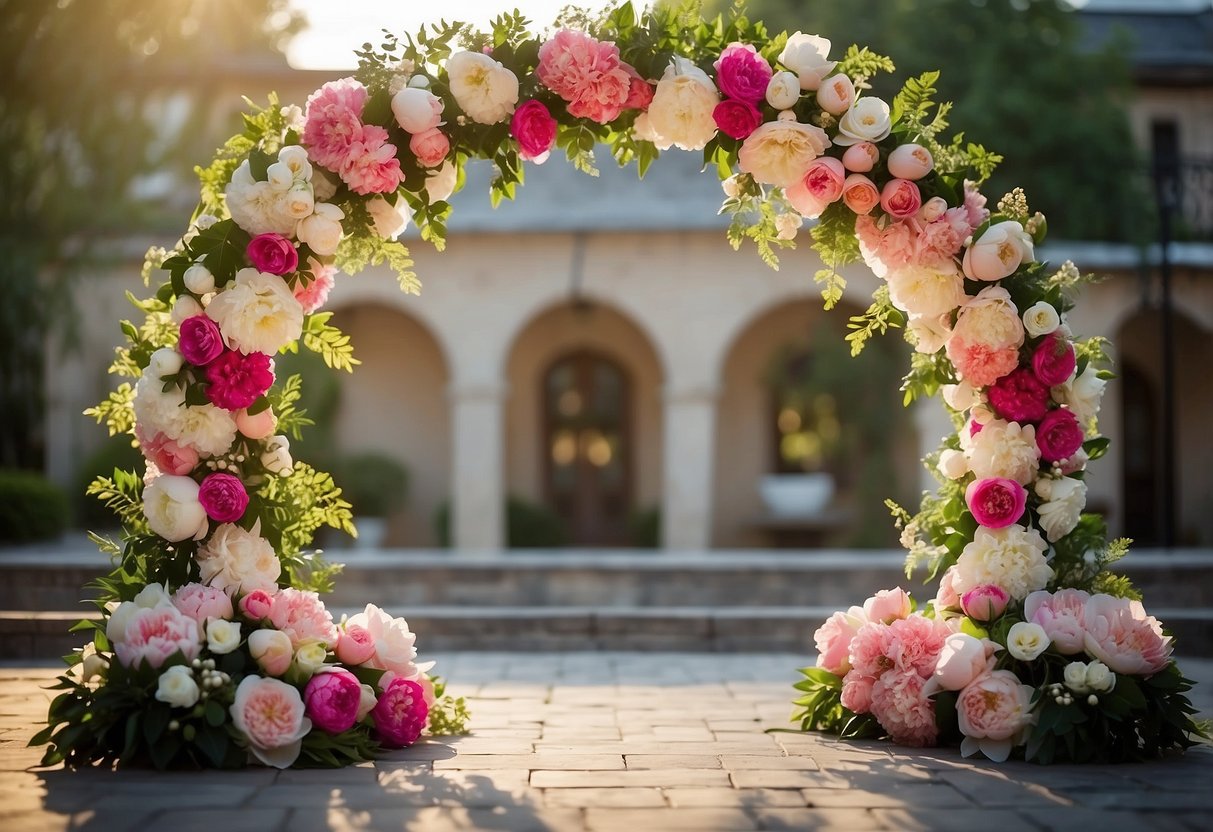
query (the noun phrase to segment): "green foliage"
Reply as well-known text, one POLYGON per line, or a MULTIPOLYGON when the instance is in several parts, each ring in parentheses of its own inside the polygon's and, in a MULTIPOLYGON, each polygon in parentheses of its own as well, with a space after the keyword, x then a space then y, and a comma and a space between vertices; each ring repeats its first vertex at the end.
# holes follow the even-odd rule
POLYGON ((451 736, 467 734, 470 714, 464 697, 452 697, 447 693, 445 681, 440 677, 430 677, 433 684, 436 701, 429 713, 429 732, 435 736, 451 736))
POLYGON ((143 455, 135 448, 129 435, 121 434, 110 437, 81 463, 75 474, 72 505, 74 523, 85 528, 109 528, 115 524, 114 513, 87 493, 89 486, 99 477, 112 477, 115 470, 135 472, 143 469, 143 455))
POLYGON ((8 469, 0 469, 0 543, 22 543, 56 537, 67 529, 69 512, 67 498, 63 491, 44 477, 35 473, 8 469))
POLYGON ((354 366, 362 363, 353 356, 353 348, 349 337, 327 322, 332 318, 333 312, 322 312, 307 316, 304 322, 302 342, 310 350, 318 354, 330 368, 352 372, 354 366))
MULTIPOLYGON (((507 498, 505 509, 507 547, 512 548, 557 548, 567 544, 568 534, 563 520, 547 507, 512 496, 507 498)), ((451 541, 450 503, 442 503, 434 513, 434 527, 440 546, 449 548, 451 541)))
POLYGON ((385 517, 404 504, 407 498, 409 478, 407 467, 391 457, 376 453, 361 453, 342 458, 335 472, 335 480, 341 487, 345 498, 351 502, 355 516, 385 517))
MULTIPOLYGON (((821 293, 827 310, 832 309, 842 298, 846 283, 845 278, 839 273, 839 269, 860 259, 859 245, 854 228, 854 214, 841 202, 836 202, 826 209, 812 230, 813 248, 821 257, 826 267, 814 274, 814 281, 822 287, 821 293)), ((858 340, 859 348, 855 352, 862 348, 863 339, 852 339, 853 346, 858 340)))

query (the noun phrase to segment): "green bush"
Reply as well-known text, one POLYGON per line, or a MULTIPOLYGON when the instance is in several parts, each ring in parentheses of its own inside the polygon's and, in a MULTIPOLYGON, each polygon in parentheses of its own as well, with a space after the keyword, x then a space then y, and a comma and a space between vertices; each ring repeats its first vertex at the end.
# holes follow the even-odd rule
POLYGON ((363 453, 340 459, 333 474, 336 484, 342 488, 343 496, 353 505, 354 516, 385 517, 404 503, 407 495, 408 481, 408 471, 401 463, 387 456, 371 453, 363 453))
MULTIPOLYGON (((514 497, 509 497, 506 504, 507 548, 557 548, 567 544, 568 536, 562 519, 547 507, 514 497)), ((450 504, 445 502, 437 508, 434 516, 435 532, 441 547, 451 547, 450 514, 450 504)))
POLYGON ((637 548, 659 548, 661 544, 661 510, 658 506, 634 511, 629 520, 629 530, 632 545, 637 548))
POLYGON ((71 490, 70 501, 74 526, 90 529, 103 529, 116 528, 119 524, 117 517, 97 498, 86 494, 87 487, 99 476, 112 477, 115 469, 142 474, 145 462, 139 450, 132 446, 130 435, 123 434, 108 438, 99 448, 85 459, 77 469, 71 490))
POLYGON ((13 470, 0 470, 0 543, 20 543, 57 537, 67 529, 69 518, 68 500, 63 491, 44 477, 33 472, 13 470))

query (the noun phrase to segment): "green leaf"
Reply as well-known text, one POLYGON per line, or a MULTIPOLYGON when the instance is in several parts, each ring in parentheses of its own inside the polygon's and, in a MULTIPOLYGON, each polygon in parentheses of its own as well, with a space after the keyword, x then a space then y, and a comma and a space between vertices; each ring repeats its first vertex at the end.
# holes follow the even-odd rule
POLYGON ((213 727, 218 727, 224 724, 226 717, 226 713, 222 705, 214 699, 207 700, 205 708, 205 717, 208 724, 213 727))

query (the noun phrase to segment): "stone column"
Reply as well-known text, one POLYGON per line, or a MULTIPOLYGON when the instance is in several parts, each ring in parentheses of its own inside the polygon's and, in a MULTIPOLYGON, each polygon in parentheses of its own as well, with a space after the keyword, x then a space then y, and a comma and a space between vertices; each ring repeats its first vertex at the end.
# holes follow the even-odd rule
POLYGON ((505 540, 504 507, 504 385, 483 384, 451 387, 451 399, 453 456, 452 465, 451 528, 452 546, 462 550, 497 550, 503 548, 505 540))
POLYGON ((695 388, 683 390, 668 390, 665 397, 662 526, 663 548, 680 550, 704 550, 710 546, 711 541, 714 482, 715 426, 718 391, 714 388, 695 388))
MULTIPOLYGON (((942 440, 954 432, 949 415, 941 396, 920 398, 912 406, 912 416, 918 435, 918 453, 920 460, 937 450, 942 440)), ((919 491, 934 492, 940 485, 929 469, 919 463, 918 477, 919 491)), ((917 510, 918 501, 917 496, 907 508, 913 513, 917 510)))

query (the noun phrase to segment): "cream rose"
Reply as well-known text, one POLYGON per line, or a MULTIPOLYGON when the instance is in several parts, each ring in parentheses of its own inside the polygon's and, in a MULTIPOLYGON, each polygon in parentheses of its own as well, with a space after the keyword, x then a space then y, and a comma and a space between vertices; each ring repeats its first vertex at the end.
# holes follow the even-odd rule
POLYGON ((1086 681, 1087 666, 1084 662, 1075 661, 1066 665, 1063 672, 1063 680, 1066 687, 1075 694, 1085 694, 1089 692, 1089 688, 1086 681))
POLYGON ((207 621, 206 630, 207 646, 210 651, 217 655, 224 655, 233 651, 241 644, 241 627, 239 623, 216 618, 212 618, 207 621))
POLYGON ((293 656, 293 647, 289 636, 280 630, 258 629, 251 633, 248 640, 249 653, 264 672, 272 676, 280 676, 289 669, 293 656))
POLYGON ((767 103, 776 110, 787 110, 795 106, 800 96, 800 82, 794 73, 787 71, 780 71, 774 73, 768 84, 765 96, 767 103))
POLYGON ((309 678, 317 672, 324 664, 327 657, 327 648, 323 643, 312 641, 302 645, 296 650, 292 666, 302 677, 309 678))
POLYGON ((947 406, 958 412, 963 412, 979 402, 980 398, 972 385, 965 381, 961 381, 955 384, 942 385, 941 393, 947 406))
POLYGON ((182 356, 175 348, 165 347, 155 351, 150 358, 148 366, 144 374, 158 380, 165 376, 172 376, 179 372, 183 364, 182 356))
POLYGON ((1068 407, 1084 427, 1098 414, 1107 381, 1098 377, 1098 371, 1089 365, 1082 374, 1063 385, 1053 388, 1052 395, 1055 401, 1068 407))
POLYGON ((391 107, 397 123, 402 129, 411 134, 423 133, 439 125, 444 108, 443 102, 429 90, 407 87, 397 92, 392 98, 391 107))
POLYGON ((155 699, 173 707, 186 708, 192 708, 199 700, 200 690, 189 667, 182 665, 174 665, 166 670, 159 676, 155 699))
POLYGON ((831 143, 822 128, 794 121, 778 120, 760 126, 744 140, 738 155, 740 170, 750 173, 757 182, 782 187, 788 187, 802 180, 812 163, 831 143))
POLYGON ((299 220, 295 228, 295 234, 299 241, 309 246, 315 254, 325 256, 335 254, 344 234, 341 221, 345 216, 343 210, 336 206, 325 202, 314 205, 313 213, 299 220))
POLYGON ((214 276, 202 263, 195 263, 187 268, 183 275, 183 281, 187 289, 192 293, 200 295, 215 291, 216 287, 214 276))
POLYGON ((281 476, 289 476, 293 468, 293 461, 289 449, 289 439, 284 435, 277 435, 268 440, 266 444, 266 449, 261 456, 260 460, 262 465, 268 472, 281 476))
POLYGON ((260 536, 260 521, 249 532, 233 524, 222 524, 196 554, 203 583, 234 593, 243 594, 260 589, 269 592, 275 591, 282 566, 271 544, 260 536))
POLYGON ((1039 337, 1053 332, 1061 325, 1060 316, 1054 306, 1043 300, 1037 302, 1023 313, 1022 319, 1028 334, 1032 337, 1039 337))
POLYGON ((657 86, 645 120, 652 139, 659 147, 672 145, 684 150, 701 150, 715 135, 717 130, 713 112, 720 99, 716 87, 707 74, 689 60, 675 56, 665 71, 657 86))
POLYGON ((163 475, 158 477, 145 487, 143 497, 143 510, 149 526, 153 532, 171 542, 180 542, 191 538, 200 539, 205 535, 209 527, 206 512, 198 500, 199 486, 192 478, 182 476, 163 475))
POLYGON ((807 35, 798 31, 789 36, 785 46, 779 56, 779 62, 797 75, 801 90, 817 90, 823 79, 836 67, 836 62, 827 59, 832 45, 830 40, 816 35, 807 35))
POLYGON ((1022 661, 1032 661, 1039 657, 1050 645, 1050 640, 1044 629, 1036 623, 1020 621, 1014 624, 1010 629, 1007 636, 1007 650, 1013 657, 1022 661))
POLYGON ((427 172, 426 180, 424 186, 428 202, 432 204, 436 202, 448 200, 455 190, 458 179, 458 169, 452 161, 446 160, 440 168, 427 172))
POLYGON ((964 452, 953 449, 945 449, 941 454, 937 468, 944 477, 955 480, 963 477, 969 470, 968 462, 964 452))
POLYGON ((1106 665, 1099 661, 1093 661, 1086 665, 1084 674, 1086 687, 1098 693, 1105 693, 1110 692, 1116 687, 1116 674, 1106 665))
POLYGON ((940 315, 911 315, 906 327, 913 337, 915 352, 932 355, 946 346, 947 341, 951 334, 950 315, 946 314, 940 315))
POLYGON ((411 216, 411 211, 406 200, 402 198, 398 198, 394 206, 381 196, 376 195, 367 202, 367 209, 373 220, 375 231, 382 238, 395 240, 407 226, 411 216))
POLYGON ((218 325, 228 345, 245 353, 259 352, 272 356, 302 335, 303 309, 282 277, 248 268, 237 271, 234 284, 215 297, 206 312, 218 325))
POLYGON ((465 51, 456 53, 449 58, 446 66, 451 93, 464 113, 475 122, 483 124, 495 124, 507 118, 514 110, 519 98, 519 82, 514 73, 484 53, 465 51))
POLYGON ((855 102, 855 88, 850 78, 844 74, 838 74, 825 79, 821 83, 816 96, 817 101, 822 110, 835 116, 839 116, 849 109, 855 102))
POLYGON ((873 97, 859 98, 841 118, 838 126, 839 132, 833 143, 842 146, 850 146, 860 142, 868 142, 877 143, 888 137, 891 131, 891 115, 889 105, 881 99, 873 97))

